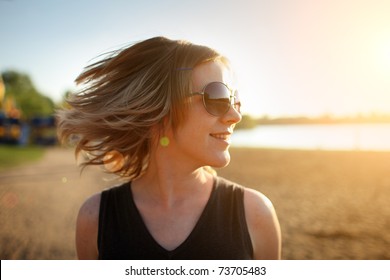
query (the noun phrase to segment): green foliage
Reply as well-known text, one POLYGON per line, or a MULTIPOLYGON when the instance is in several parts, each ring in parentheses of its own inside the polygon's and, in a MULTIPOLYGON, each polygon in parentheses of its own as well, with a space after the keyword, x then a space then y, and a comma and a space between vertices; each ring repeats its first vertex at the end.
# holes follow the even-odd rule
POLYGON ((29 76, 25 74, 14 71, 6 71, 2 73, 3 80, 5 87, 5 97, 13 97, 17 108, 21 110, 23 118, 30 118, 36 116, 48 116, 53 114, 55 105, 51 99, 38 92, 32 82, 29 76))
POLYGON ((71 90, 67 90, 67 92, 66 90, 63 96, 62 101, 61 101, 57 104, 57 108, 70 108, 70 106, 67 101, 68 97, 73 93, 71 90))

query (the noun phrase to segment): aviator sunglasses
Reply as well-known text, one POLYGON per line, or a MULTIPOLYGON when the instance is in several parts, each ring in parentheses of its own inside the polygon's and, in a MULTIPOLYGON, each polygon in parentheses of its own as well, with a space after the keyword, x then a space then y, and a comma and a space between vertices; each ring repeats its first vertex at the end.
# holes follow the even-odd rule
POLYGON ((190 94, 190 96, 197 95, 202 95, 203 101, 204 106, 207 112, 215 116, 221 116, 227 113, 232 105, 238 113, 242 114, 240 110, 241 105, 238 94, 238 91, 230 89, 227 85, 221 82, 211 82, 205 86, 201 92, 194 92, 190 94))

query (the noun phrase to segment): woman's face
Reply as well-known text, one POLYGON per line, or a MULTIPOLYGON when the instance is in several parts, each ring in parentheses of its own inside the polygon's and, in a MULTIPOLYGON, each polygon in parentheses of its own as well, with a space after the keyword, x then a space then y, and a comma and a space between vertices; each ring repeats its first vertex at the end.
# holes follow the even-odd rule
MULTIPOLYGON (((241 120, 241 116, 232 106, 227 113, 221 116, 214 116, 207 112, 203 104, 202 95, 196 95, 187 98, 192 98, 187 115, 187 119, 179 126, 175 134, 171 136, 172 140, 169 146, 174 149, 177 154, 175 158, 179 157, 186 162, 193 164, 195 169, 203 166, 222 167, 226 166, 230 160, 230 155, 228 149, 231 143, 231 137, 234 127, 241 120)), ((201 92, 205 86, 211 82, 222 82, 230 88, 234 88, 233 79, 231 73, 222 62, 217 61, 201 64, 193 69, 192 80, 192 88, 193 92, 201 92)))

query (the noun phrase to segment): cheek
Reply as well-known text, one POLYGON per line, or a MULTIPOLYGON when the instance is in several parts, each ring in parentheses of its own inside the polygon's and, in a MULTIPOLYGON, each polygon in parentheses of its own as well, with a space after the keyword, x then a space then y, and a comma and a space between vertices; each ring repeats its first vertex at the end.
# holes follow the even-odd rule
POLYGON ((209 149, 209 130, 203 126, 201 121, 188 121, 185 126, 180 129, 175 136, 175 141, 179 149, 186 153, 190 153, 194 156, 201 154, 199 153, 204 153, 205 150, 209 149))
POLYGON ((206 139, 210 132, 212 125, 210 122, 209 116, 204 111, 203 104, 192 104, 192 107, 182 128, 181 134, 187 137, 187 141, 193 142, 193 140, 198 139, 198 141, 201 139, 206 139))
POLYGON ((209 130, 203 126, 198 122, 194 122, 192 123, 188 123, 184 129, 177 135, 177 139, 180 144, 195 146, 199 146, 200 145, 202 146, 208 142, 209 130))

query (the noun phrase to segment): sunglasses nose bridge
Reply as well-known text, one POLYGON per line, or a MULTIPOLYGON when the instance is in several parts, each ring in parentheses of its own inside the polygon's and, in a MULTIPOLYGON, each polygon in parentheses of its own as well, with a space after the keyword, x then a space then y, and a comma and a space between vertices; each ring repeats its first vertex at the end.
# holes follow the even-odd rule
POLYGON ((241 111, 240 108, 241 104, 238 98, 239 97, 235 95, 231 95, 230 100, 230 107, 231 107, 241 115, 241 111))
POLYGON ((238 97, 234 94, 233 90, 230 95, 230 101, 232 105, 234 104, 237 98, 238 97))

